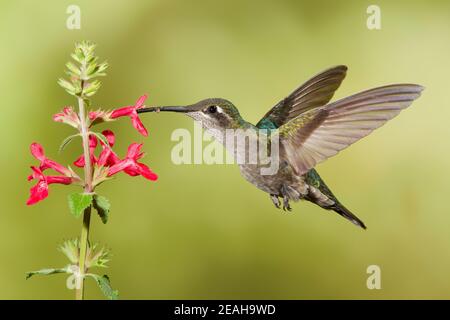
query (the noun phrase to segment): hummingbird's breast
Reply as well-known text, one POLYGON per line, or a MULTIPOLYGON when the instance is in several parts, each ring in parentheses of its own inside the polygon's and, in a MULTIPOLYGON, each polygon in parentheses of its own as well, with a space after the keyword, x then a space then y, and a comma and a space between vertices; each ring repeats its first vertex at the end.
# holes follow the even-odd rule
POLYGON ((289 163, 286 161, 282 161, 278 170, 273 174, 262 174, 261 170, 263 166, 256 164, 244 164, 240 166, 241 175, 248 181, 261 190, 271 194, 282 196, 283 192, 283 189, 288 189, 292 194, 291 198, 297 200, 302 198, 308 194, 308 186, 305 180, 305 176, 300 176, 296 175, 289 163))
POLYGON ((284 194, 289 193, 289 198, 295 200, 299 200, 308 194, 308 186, 304 175, 300 176, 295 173, 292 166, 287 160, 284 150, 281 147, 276 154, 276 163, 275 170, 266 170, 273 165, 273 145, 270 141, 270 135, 261 140, 261 132, 255 127, 250 125, 245 128, 234 129, 230 132, 223 129, 212 128, 202 123, 204 129, 219 142, 224 145, 225 149, 233 156, 240 168, 241 175, 248 181, 264 192, 282 197, 284 194), (261 157, 260 150, 267 157, 261 157))

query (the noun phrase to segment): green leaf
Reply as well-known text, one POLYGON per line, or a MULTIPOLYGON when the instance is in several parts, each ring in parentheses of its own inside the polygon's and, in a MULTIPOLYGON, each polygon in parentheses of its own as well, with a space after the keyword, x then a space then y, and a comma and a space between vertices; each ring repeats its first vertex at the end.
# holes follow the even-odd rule
POLYGON ((87 97, 90 97, 94 95, 99 89, 101 85, 100 81, 96 80, 95 80, 90 83, 88 83, 86 87, 83 90, 83 95, 87 97))
POLYGON ((69 94, 74 95, 75 95, 77 90, 74 85, 70 82, 62 78, 61 77, 58 81, 58 84, 68 92, 69 94))
POLYGON ((76 65, 71 62, 68 62, 66 65, 67 69, 69 70, 69 74, 78 76, 78 78, 81 74, 81 72, 80 70, 76 65))
POLYGON ((104 72, 109 66, 110 65, 106 62, 102 62, 104 63, 101 63, 98 67, 96 71, 95 76, 106 76, 106 73, 104 72))
POLYGON ((94 198, 93 205, 94 207, 97 211, 103 223, 106 224, 108 220, 109 216, 110 208, 110 204, 109 200, 105 197, 103 196, 95 195, 94 198))
POLYGON ((82 215, 82 214, 86 208, 87 208, 92 204, 93 196, 92 194, 77 193, 73 193, 68 196, 68 201, 70 210, 73 215, 77 218, 82 215))
POLYGON ((105 296, 106 297, 111 300, 118 300, 119 296, 118 295, 118 291, 112 289, 109 278, 107 275, 100 276, 96 274, 89 274, 91 273, 85 275, 93 278, 96 282, 102 292, 105 296))
MULTIPOLYGON (((92 62, 88 65, 88 66, 86 70, 86 74, 90 77, 92 77, 92 76, 96 71, 96 70, 98 67, 97 63, 94 61, 92 62)), ((95 59, 98 60, 98 58, 95 59)))
POLYGON ((97 77, 104 76, 107 74, 104 72, 108 67, 108 63, 106 62, 104 62, 100 64, 97 64, 96 62, 90 64, 86 72, 90 79, 97 77))
POLYGON ((80 136, 80 134, 75 134, 70 136, 69 136, 65 138, 59 147, 59 151, 57 152, 62 152, 69 143, 76 137, 80 136))
POLYGON ((83 62, 82 57, 79 56, 78 53, 72 53, 71 56, 76 62, 81 63, 83 62))
POLYGON ((35 275, 49 275, 63 273, 69 273, 67 269, 68 268, 62 268, 58 269, 52 268, 45 268, 47 269, 43 269, 35 271, 27 272, 26 275, 26 279, 28 279, 35 275))
POLYGON ((106 268, 108 267, 107 263, 111 260, 111 256, 110 251, 109 249, 105 247, 100 247, 101 246, 97 243, 88 246, 85 264, 88 270, 95 267, 106 268))
POLYGON ((77 265, 78 265, 79 261, 79 241, 76 237, 75 239, 70 239, 65 241, 60 245, 58 246, 58 250, 64 254, 69 260, 72 264, 77 265))

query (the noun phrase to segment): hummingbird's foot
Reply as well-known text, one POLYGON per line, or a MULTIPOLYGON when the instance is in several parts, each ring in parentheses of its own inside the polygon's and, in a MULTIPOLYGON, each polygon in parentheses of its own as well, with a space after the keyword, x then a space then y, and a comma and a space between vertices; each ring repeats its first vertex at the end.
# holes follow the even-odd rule
POLYGON ((270 195, 271 199, 276 208, 280 209, 281 204, 279 199, 277 195, 271 194, 270 195))
POLYGON ((290 211, 292 210, 289 204, 289 198, 285 196, 284 198, 283 196, 283 210, 286 211, 290 211))

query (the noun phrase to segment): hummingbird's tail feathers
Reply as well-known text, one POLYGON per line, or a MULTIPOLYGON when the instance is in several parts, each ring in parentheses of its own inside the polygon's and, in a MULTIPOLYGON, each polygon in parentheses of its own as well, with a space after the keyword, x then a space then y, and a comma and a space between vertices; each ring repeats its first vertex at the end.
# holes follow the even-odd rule
POLYGON ((342 205, 336 197, 328 187, 315 169, 312 169, 307 173, 306 178, 306 182, 309 186, 309 192, 305 199, 312 202, 325 209, 334 211, 343 217, 347 219, 356 225, 362 227, 360 228, 366 229, 365 224, 357 217, 346 208, 342 205))
POLYGON ((354 224, 364 229, 366 229, 364 222, 342 205, 340 203, 336 203, 336 204, 326 209, 330 209, 334 211, 354 224))

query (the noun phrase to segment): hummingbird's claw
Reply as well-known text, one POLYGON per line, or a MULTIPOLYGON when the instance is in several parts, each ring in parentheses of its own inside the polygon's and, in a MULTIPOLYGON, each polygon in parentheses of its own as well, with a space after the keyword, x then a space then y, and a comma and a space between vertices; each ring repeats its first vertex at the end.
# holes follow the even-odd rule
MULTIPOLYGON (((276 208, 279 209, 281 208, 281 204, 280 200, 278 196, 274 194, 270 194, 271 199, 276 208)), ((289 204, 289 198, 285 196, 284 198, 283 196, 283 205, 282 209, 285 211, 290 211, 292 210, 289 204)))
POLYGON ((277 195, 271 194, 270 193, 271 199, 273 203, 277 209, 280 209, 281 204, 279 199, 277 195))
POLYGON ((290 212, 292 210, 289 204, 289 198, 285 197, 283 197, 283 209, 284 211, 288 211, 290 212))

